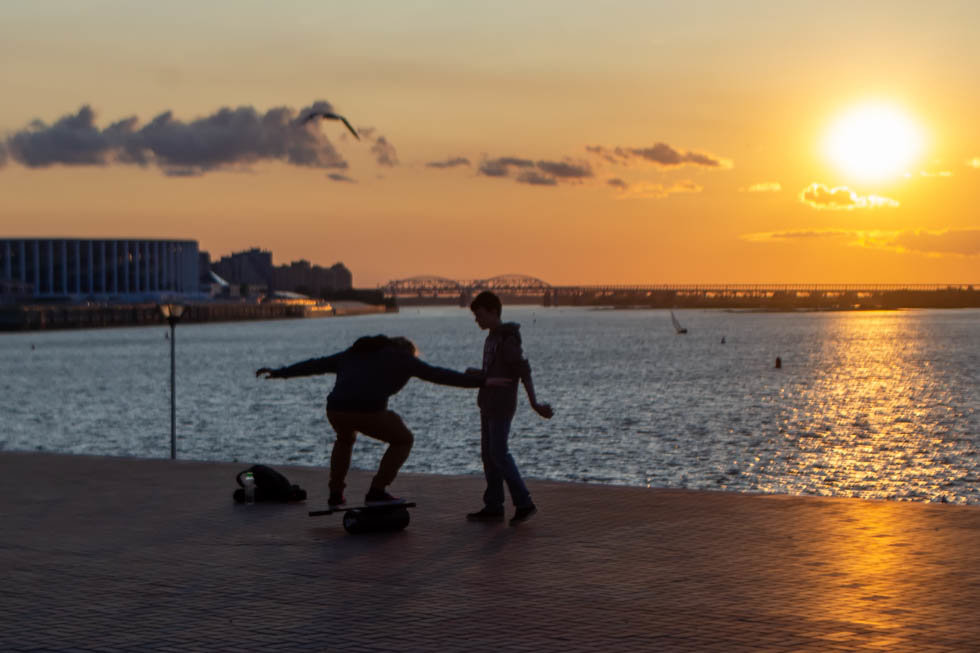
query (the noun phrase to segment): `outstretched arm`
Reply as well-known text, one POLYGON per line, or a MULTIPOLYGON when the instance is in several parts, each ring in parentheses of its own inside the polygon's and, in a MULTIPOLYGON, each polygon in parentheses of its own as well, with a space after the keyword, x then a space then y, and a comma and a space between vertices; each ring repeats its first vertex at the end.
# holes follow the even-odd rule
POLYGON ((445 368, 430 365, 420 360, 414 359, 412 367, 412 375, 429 382, 457 387, 474 388, 483 386, 486 380, 485 374, 481 371, 477 373, 463 373, 445 368))
POLYGON ((273 378, 289 378, 299 376, 307 376, 331 373, 336 373, 340 358, 343 352, 326 357, 306 360, 289 366, 274 369, 265 367, 256 370, 256 377, 273 378))

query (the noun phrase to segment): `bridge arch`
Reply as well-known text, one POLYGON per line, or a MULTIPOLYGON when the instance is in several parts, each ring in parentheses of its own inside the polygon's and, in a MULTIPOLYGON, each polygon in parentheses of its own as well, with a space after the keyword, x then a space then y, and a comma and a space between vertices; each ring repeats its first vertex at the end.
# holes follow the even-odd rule
POLYGON ((543 291, 551 289, 551 284, 533 276, 518 274, 505 274, 474 282, 473 287, 474 290, 513 290, 528 291, 539 290, 543 291))

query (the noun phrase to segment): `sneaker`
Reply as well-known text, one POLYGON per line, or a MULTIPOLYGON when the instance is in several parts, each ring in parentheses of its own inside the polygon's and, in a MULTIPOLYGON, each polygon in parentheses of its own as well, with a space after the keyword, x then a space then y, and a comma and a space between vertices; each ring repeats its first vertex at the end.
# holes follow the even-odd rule
POLYGON ((365 497, 365 505, 382 505, 392 503, 404 503, 403 499, 393 496, 384 490, 378 490, 371 488, 365 497))
POLYGON ((331 509, 335 509, 343 506, 347 503, 344 497, 341 493, 334 493, 332 492, 328 499, 328 507, 331 509))
POLYGON ((485 507, 477 512, 468 513, 466 517, 468 521, 485 522, 502 522, 505 517, 503 510, 492 510, 485 507))
POLYGON ((514 516, 510 521, 510 525, 515 525, 523 522, 527 520, 537 512, 537 507, 533 504, 528 505, 528 506, 516 508, 514 516))

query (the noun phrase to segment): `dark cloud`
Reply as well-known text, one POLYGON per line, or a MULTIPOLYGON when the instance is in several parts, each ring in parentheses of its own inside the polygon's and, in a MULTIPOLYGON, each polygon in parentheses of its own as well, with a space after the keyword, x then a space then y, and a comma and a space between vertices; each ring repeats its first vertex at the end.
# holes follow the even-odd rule
MULTIPOLYGON (((273 108, 262 114, 251 107, 222 108, 211 115, 185 122, 175 118, 170 111, 161 113, 141 128, 136 117, 125 118, 101 130, 95 123, 94 110, 84 105, 76 114, 64 116, 52 125, 37 121, 7 139, 6 146, 14 160, 28 167, 44 167, 52 165, 102 165, 115 164, 156 165, 169 175, 178 176, 197 175, 222 167, 246 165, 261 161, 277 160, 296 166, 346 169, 347 164, 315 122, 304 124, 298 117, 314 111, 333 111, 332 104, 318 101, 298 112, 288 107, 273 108)), ((394 149, 385 141, 380 148, 386 160, 394 160, 394 149)))
POLYGON ((629 187, 629 184, 620 178, 611 178, 606 181, 607 184, 616 188, 624 190, 629 187))
POLYGON ((90 107, 84 105, 77 114, 64 116, 51 126, 35 119, 27 129, 14 133, 7 141, 6 145, 13 159, 29 167, 42 167, 58 163, 69 165, 104 165, 109 162, 111 153, 119 147, 112 137, 118 135, 118 130, 104 132, 94 125, 94 113, 90 107))
POLYGON ((478 174, 493 177, 509 177, 512 168, 520 171, 515 178, 516 182, 534 185, 543 185, 552 186, 557 185, 559 180, 566 181, 573 181, 593 177, 594 173, 588 162, 576 162, 571 160, 557 161, 535 161, 524 158, 511 156, 483 160, 478 169, 478 174))
POLYGON ((533 185, 550 186, 554 186, 558 183, 555 178, 543 175, 533 170, 524 170, 516 178, 516 182, 533 185))
POLYGON ((425 164, 427 167, 443 169, 460 166, 462 165, 469 166, 470 162, 468 158, 464 157, 454 157, 456 158, 451 158, 444 161, 439 161, 429 162, 425 164))
MULTIPOLYGON (((638 157, 650 162, 664 166, 677 166, 686 164, 699 165, 709 167, 720 167, 722 164, 721 160, 702 153, 690 152, 681 152, 664 143, 657 143, 652 146, 644 148, 632 148, 625 150, 627 158, 631 156, 638 157)), ((622 148, 617 148, 617 155, 621 152, 622 148)))
POLYGON ((345 175, 338 173, 331 173, 327 175, 329 179, 340 182, 353 183, 357 183, 357 181, 345 175))
POLYGON ((539 170, 553 177, 564 179, 576 179, 589 178, 593 176, 592 168, 587 162, 579 163, 575 163, 567 161, 560 162, 544 161, 538 161, 536 165, 539 170))
POLYGON ((8 156, 6 145, 0 141, 0 169, 6 164, 8 156))
POLYGON ((399 164, 396 151, 393 145, 388 142, 384 136, 379 136, 371 148, 371 152, 375 155, 377 163, 382 166, 393 167, 399 164))
POLYGON ((609 162, 617 164, 626 164, 637 159, 667 167, 687 165, 694 165, 706 167, 729 167, 730 163, 718 157, 704 153, 689 151, 680 151, 665 143, 660 142, 648 147, 617 147, 612 149, 601 146, 587 146, 585 151, 602 158, 609 162))

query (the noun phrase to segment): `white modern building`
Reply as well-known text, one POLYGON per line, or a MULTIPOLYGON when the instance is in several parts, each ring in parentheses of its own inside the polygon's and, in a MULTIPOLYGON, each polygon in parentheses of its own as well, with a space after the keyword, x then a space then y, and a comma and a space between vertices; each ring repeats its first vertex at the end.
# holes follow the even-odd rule
POLYGON ((138 301, 150 301, 165 297, 198 294, 198 242, 190 240, 30 238, 0 238, 0 280, 31 285, 33 297, 39 299, 80 299, 138 301))

